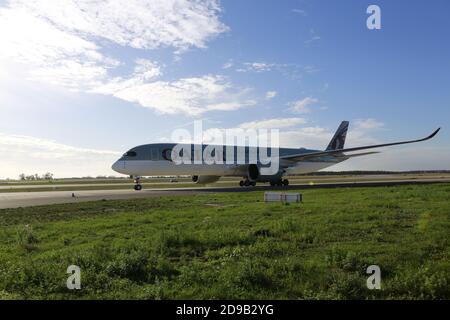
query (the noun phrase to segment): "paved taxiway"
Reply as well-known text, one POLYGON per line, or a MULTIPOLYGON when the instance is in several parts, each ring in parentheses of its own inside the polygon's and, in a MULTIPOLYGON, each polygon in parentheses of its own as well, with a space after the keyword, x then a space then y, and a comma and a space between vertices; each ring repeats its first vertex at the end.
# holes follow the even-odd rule
MULTIPOLYGON (((379 181, 384 180, 392 181, 401 180, 399 181, 408 180, 440 180, 445 179, 450 180, 450 175, 446 174, 440 175, 428 175, 412 176, 409 174, 402 175, 382 174, 375 175, 370 175, 335 176, 294 177, 289 177, 289 181, 294 185, 308 183, 312 181, 319 183, 323 182, 370 181, 375 180, 379 181)), ((105 189, 112 187, 132 188, 134 184, 131 180, 126 181, 113 181, 106 183, 101 183, 97 182, 93 183, 58 183, 48 182, 28 183, 4 182, 0 184, 0 192, 4 190, 25 189, 48 189, 41 191, 46 191, 49 189, 55 189, 51 191, 57 191, 62 188, 74 188, 74 190, 85 188, 92 188, 105 187, 105 189)), ((192 183, 191 179, 181 179, 176 182, 165 181, 163 180, 154 182, 143 180, 142 183, 144 187, 149 186, 153 186, 157 188, 164 188, 164 185, 169 185, 175 187, 180 184, 188 184, 192 183)), ((238 179, 230 180, 224 179, 219 181, 215 182, 215 186, 233 183, 238 184, 238 179)))
POLYGON ((103 190, 69 191, 21 192, 0 193, 0 209, 56 204, 103 200, 131 199, 136 198, 157 197, 161 196, 188 195, 206 193, 231 192, 247 192, 258 191, 281 190, 292 190, 318 188, 359 187, 367 187, 386 186, 416 184, 450 183, 450 179, 438 179, 434 180, 426 179, 423 180, 417 179, 415 180, 371 181, 344 182, 332 183, 298 184, 282 187, 259 186, 253 187, 204 187, 182 188, 169 188, 145 189, 141 191, 127 190, 103 190), (71 197, 73 192, 76 197, 71 197))

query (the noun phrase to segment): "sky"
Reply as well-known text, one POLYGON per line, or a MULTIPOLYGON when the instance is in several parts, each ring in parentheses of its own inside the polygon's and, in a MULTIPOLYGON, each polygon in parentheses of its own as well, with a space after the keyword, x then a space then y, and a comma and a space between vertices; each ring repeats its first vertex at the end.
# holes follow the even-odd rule
POLYGON ((445 0, 424 1, 304 0, 264 1, 204 0, 78 0, 0 0, 0 178, 17 178, 21 172, 29 174, 51 172, 57 177, 112 175, 111 163, 127 150, 136 145, 171 141, 172 130, 179 128, 193 130, 193 121, 202 119, 204 130, 266 127, 280 129, 280 146, 324 149, 342 120, 350 120, 347 147, 423 137, 442 126, 441 133, 430 142, 386 149, 381 154, 353 159, 331 168, 335 170, 407 170, 450 169, 450 132, 447 128, 450 118, 450 26, 448 22, 450 3, 445 0), (370 4, 378 5, 381 11, 381 29, 369 30, 365 22, 370 15, 366 11, 370 4))

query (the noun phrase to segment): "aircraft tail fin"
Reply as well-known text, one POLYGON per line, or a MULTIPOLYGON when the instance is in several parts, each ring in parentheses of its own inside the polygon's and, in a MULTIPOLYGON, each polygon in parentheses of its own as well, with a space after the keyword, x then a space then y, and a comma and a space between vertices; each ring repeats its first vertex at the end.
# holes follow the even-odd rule
POLYGON ((332 139, 326 149, 326 151, 333 150, 343 149, 344 147, 346 137, 348 128, 349 126, 349 122, 347 121, 343 121, 340 125, 332 139))

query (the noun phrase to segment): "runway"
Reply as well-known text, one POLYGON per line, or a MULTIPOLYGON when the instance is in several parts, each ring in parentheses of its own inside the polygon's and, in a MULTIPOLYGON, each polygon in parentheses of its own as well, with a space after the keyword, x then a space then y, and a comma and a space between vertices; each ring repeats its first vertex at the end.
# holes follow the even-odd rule
POLYGON ((414 180, 371 181, 338 182, 330 183, 298 184, 285 187, 255 186, 257 187, 208 187, 174 188, 145 189, 140 191, 128 190, 109 190, 63 191, 27 192, 20 192, 0 193, 0 209, 35 206, 68 203, 74 203, 90 201, 127 199, 184 195, 226 192, 245 192, 268 191, 286 191, 321 188, 358 187, 374 187, 404 185, 421 184, 446 183, 450 183, 450 179, 438 179, 434 180, 426 179, 418 179, 414 180))

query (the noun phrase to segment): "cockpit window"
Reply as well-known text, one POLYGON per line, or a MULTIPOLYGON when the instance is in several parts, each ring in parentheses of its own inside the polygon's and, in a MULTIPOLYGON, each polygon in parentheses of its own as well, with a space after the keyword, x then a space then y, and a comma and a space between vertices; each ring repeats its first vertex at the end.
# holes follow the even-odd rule
POLYGON ((124 156, 129 157, 135 157, 137 155, 135 151, 129 151, 125 153, 124 156))

